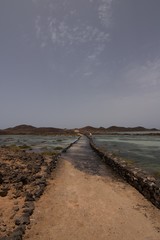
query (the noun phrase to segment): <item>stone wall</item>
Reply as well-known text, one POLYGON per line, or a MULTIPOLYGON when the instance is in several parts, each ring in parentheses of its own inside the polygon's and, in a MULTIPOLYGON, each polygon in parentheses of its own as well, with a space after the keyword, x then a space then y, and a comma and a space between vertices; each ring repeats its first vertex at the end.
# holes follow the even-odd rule
POLYGON ((68 146, 62 150, 62 153, 65 153, 68 149, 72 147, 72 145, 73 145, 78 142, 81 137, 80 135, 78 138, 79 139, 77 139, 72 143, 68 146))
MULTIPOLYGON (((12 219, 14 223, 14 230, 10 232, 6 232, 6 224, 0 226, 0 230, 4 233, 2 237, 0 235, 0 240, 22 240, 25 233, 26 227, 27 229, 30 223, 30 218, 34 211, 35 207, 34 202, 38 200, 44 192, 47 185, 48 180, 50 177, 53 171, 56 167, 59 159, 61 155, 61 153, 56 154, 55 156, 51 156, 49 162, 40 154, 28 154, 24 152, 20 152, 20 154, 17 152, 14 160, 12 155, 9 160, 7 156, 8 162, 10 159, 10 164, 11 170, 9 171, 9 167, 4 169, 6 174, 6 176, 0 172, 0 197, 3 197, 5 202, 5 197, 7 196, 8 190, 14 186, 15 190, 12 201, 14 202, 14 209, 15 213, 12 219), (17 158, 23 161, 23 168, 26 162, 26 166, 25 170, 20 168, 15 167, 15 171, 13 168, 17 158), (24 198, 24 202, 23 206, 18 206, 18 198, 24 198), (20 209, 20 215, 16 218, 16 214, 20 209), (43 173, 40 167, 43 167, 44 171, 43 173), (27 187, 27 191, 23 189, 27 187)), ((79 140, 79 138, 62 150, 62 152, 66 152, 69 148, 79 140)), ((5 164, 3 164, 3 167, 5 167, 5 164)), ((2 165, 0 169, 2 170, 2 165)))
POLYGON ((113 155, 112 153, 105 152, 101 149, 96 146, 91 138, 89 138, 90 140, 90 145, 93 150, 99 155, 104 162, 108 165, 116 172, 126 181, 131 185, 134 187, 141 193, 158 208, 160 208, 160 181, 155 179, 154 177, 150 176, 145 172, 138 168, 137 168, 131 164, 128 163, 121 158, 113 155))

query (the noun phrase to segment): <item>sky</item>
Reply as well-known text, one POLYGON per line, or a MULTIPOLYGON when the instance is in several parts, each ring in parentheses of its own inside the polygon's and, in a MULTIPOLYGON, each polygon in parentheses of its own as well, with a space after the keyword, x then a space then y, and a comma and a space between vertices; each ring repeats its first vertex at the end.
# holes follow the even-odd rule
POLYGON ((150 128, 156 127, 160 129, 160 16, 160 0, 154 0, 0 0, 0 129, 11 127, 21 124, 29 124, 38 127, 50 127, 73 128, 91 125, 95 127, 108 127, 113 125, 130 127, 139 126, 150 128))

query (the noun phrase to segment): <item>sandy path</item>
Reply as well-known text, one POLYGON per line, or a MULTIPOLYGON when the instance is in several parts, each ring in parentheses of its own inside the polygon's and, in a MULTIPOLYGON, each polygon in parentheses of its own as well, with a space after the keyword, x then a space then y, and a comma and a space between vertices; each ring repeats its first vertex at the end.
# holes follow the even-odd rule
POLYGON ((26 232, 24 239, 41 240, 107 240, 160 240, 160 211, 157 209, 132 187, 120 180, 112 174, 111 170, 106 167, 91 150, 88 145, 88 141, 84 136, 82 139, 69 150, 68 153, 63 155, 55 173, 50 181, 46 191, 39 201, 36 204, 36 209, 31 218, 31 229, 26 232))

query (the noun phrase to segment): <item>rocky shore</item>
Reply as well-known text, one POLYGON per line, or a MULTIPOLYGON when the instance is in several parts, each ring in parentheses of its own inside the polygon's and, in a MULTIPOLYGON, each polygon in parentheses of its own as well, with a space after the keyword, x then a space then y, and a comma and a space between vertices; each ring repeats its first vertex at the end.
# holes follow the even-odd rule
POLYGON ((79 138, 75 141, 62 150, 56 152, 46 152, 39 154, 32 152, 28 152, 17 147, 8 147, 4 146, 0 148, 0 217, 1 221, 0 230, 0 240, 20 240, 22 239, 26 229, 30 229, 30 221, 35 207, 34 202, 38 200, 44 192, 46 186, 52 172, 56 167, 59 158, 62 152, 66 152, 71 146, 79 140, 79 138))
POLYGON ((156 179, 152 176, 150 176, 145 172, 131 164, 126 162, 125 160, 120 157, 116 156, 113 155, 113 154, 103 150, 95 145, 94 141, 89 136, 90 141, 90 145, 95 152, 99 155, 104 162, 108 165, 116 172, 126 181, 131 185, 134 187, 141 193, 145 196, 145 198, 152 202, 156 207, 160 209, 160 179, 156 179))
MULTIPOLYGON (((0 217, 1 221, 0 228, 0 240, 21 240, 26 230, 31 228, 30 222, 35 208, 35 203, 43 194, 49 180, 52 172, 56 167, 59 158, 62 153, 50 154, 46 153, 40 154, 27 152, 26 150, 14 149, 10 147, 1 147, 0 150, 0 217)), ((90 145, 98 154, 103 160, 106 163, 124 179, 133 186, 157 207, 160 208, 160 182, 152 177, 150 177, 140 170, 129 165, 121 159, 118 158, 97 148, 90 138, 90 145)), ((66 152, 77 140, 71 144, 66 148, 61 151, 66 152)))
POLYGON ((7 147, 2 147, 4 148, 0 148, 0 216, 1 220, 0 231, 0 239, 2 240, 17 239, 15 240, 21 239, 24 233, 26 228, 29 227, 30 217, 34 210, 34 201, 38 199, 42 195, 47 184, 47 180, 50 175, 52 171, 56 166, 57 161, 59 156, 58 154, 50 156, 45 155, 41 154, 32 153, 28 153, 23 150, 13 150, 7 147))
POLYGON ((107 166, 100 159, 94 151, 90 148, 88 139, 83 135, 78 143, 68 150, 66 154, 62 154, 52 178, 49 179, 48 184, 44 193, 40 199, 35 204, 35 208, 30 225, 31 229, 27 230, 23 239, 42 240, 46 239, 59 240, 78 240, 82 239, 89 240, 107 240, 105 239, 114 240, 120 239, 123 240, 152 240, 156 240, 160 239, 160 214, 159 210, 143 197, 139 192, 124 181, 107 166))
POLYGON ((91 134, 89 133, 96 134, 116 134, 119 132, 126 132, 126 134, 132 132, 132 133, 137 132, 137 135, 139 131, 140 132, 145 134, 148 132, 152 132, 149 134, 156 135, 160 135, 160 130, 155 128, 148 129, 141 126, 135 127, 130 127, 112 126, 107 128, 101 127, 86 126, 81 128, 71 129, 64 129, 49 127, 37 127, 30 125, 23 124, 17 126, 4 129, 0 129, 0 135, 57 135, 74 135, 78 132, 82 133, 83 134, 91 134))

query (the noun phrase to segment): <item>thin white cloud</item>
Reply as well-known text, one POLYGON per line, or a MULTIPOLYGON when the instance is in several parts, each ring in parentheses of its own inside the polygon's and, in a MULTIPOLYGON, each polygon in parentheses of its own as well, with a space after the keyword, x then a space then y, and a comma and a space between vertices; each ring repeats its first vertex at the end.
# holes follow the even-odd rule
POLYGON ((109 39, 109 33, 106 33, 93 26, 87 26, 84 24, 76 25, 72 27, 68 25, 67 24, 65 21, 57 21, 57 19, 55 18, 53 18, 49 20, 48 27, 51 38, 53 44, 63 45, 70 45, 75 44, 75 45, 88 43, 89 42, 100 43, 107 42, 109 39))
MULTIPOLYGON (((45 6, 44 12, 48 12, 48 17, 40 16, 43 14, 42 9, 43 9, 41 5, 41 13, 36 17, 35 24, 36 34, 39 39, 40 40, 44 41, 44 36, 51 40, 53 44, 62 45, 60 46, 71 45, 76 44, 76 45, 80 44, 84 44, 90 42, 97 43, 105 43, 109 41, 110 35, 107 28, 100 28, 96 26, 89 21, 91 23, 87 25, 83 15, 84 13, 84 9, 78 9, 75 4, 71 1, 67 1, 57 2, 59 1, 52 2, 48 0, 45 6), (60 11, 65 12, 65 14, 59 12, 58 16, 56 13, 56 8, 60 11), (52 7, 49 6, 52 5, 52 7), (62 6, 62 8, 59 7, 62 6)), ((97 9, 95 17, 99 21, 105 26, 109 25, 111 18, 111 14, 112 0, 102 0, 98 2, 89 0, 89 2, 94 6, 90 6, 90 8, 94 9, 95 5, 97 9)), ((89 12, 85 13, 85 19, 90 19, 89 12)), ((89 11, 89 5, 86 1, 86 8, 87 6, 89 11)), ((38 3, 37 0, 33 0, 34 3, 38 3)), ((40 1, 39 4, 43 4, 40 1)))
POLYGON ((36 33, 37 38, 39 38, 41 33, 41 29, 40 20, 40 16, 37 16, 35 21, 35 25, 36 33))
POLYGON ((38 15, 35 20, 35 24, 36 36, 39 41, 40 39, 40 47, 42 48, 46 47, 47 43, 47 36, 44 32, 43 27, 41 23, 42 22, 41 18, 42 17, 38 15))
POLYGON ((59 2, 59 1, 52 2, 48 0, 46 6, 45 10, 41 7, 41 14, 38 15, 35 22, 36 35, 40 43, 40 47, 45 47, 52 44, 54 50, 59 51, 59 49, 64 47, 64 53, 70 54, 77 52, 77 54, 81 53, 81 59, 79 62, 78 68, 81 69, 80 74, 82 78, 91 77, 95 72, 95 71, 100 64, 100 55, 104 50, 107 44, 110 40, 110 34, 108 28, 106 28, 107 24, 109 25, 111 18, 111 14, 112 0, 101 0, 97 2, 96 0, 89 1, 89 0, 83 3, 87 4, 82 8, 78 8, 81 4, 76 4, 71 0, 59 2), (95 21, 92 21, 92 15, 90 12, 95 14, 94 17, 95 21), (42 15, 42 8, 46 13, 42 15), (83 54, 83 49, 87 50, 83 54), (83 9, 86 7, 86 10, 83 9))
POLYGON ((126 73, 125 74, 125 79, 128 84, 132 86, 137 86, 139 89, 144 90, 149 90, 156 89, 159 85, 160 87, 160 59, 158 59, 151 61, 147 61, 147 62, 141 65, 130 66, 126 73))
POLYGON ((87 56, 87 61, 91 63, 92 61, 92 63, 96 61, 97 61, 98 56, 100 55, 105 48, 105 46, 102 42, 102 44, 98 44, 95 48, 93 52, 87 56))
POLYGON ((103 24, 107 27, 110 25, 111 21, 112 11, 111 11, 113 0, 101 0, 101 4, 99 5, 98 12, 99 18, 103 24))

